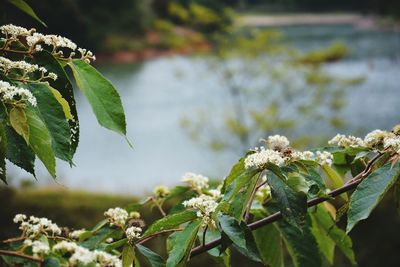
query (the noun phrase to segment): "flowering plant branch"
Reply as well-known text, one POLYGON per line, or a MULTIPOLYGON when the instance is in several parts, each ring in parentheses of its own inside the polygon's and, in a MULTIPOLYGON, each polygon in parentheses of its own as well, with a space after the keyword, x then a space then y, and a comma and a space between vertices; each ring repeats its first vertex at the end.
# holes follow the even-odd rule
POLYGON ((263 237, 275 234, 274 240, 281 240, 288 249, 295 266, 320 266, 323 258, 333 265, 333 255, 327 253, 324 246, 319 245, 322 240, 329 240, 329 246, 336 247, 355 265, 355 258, 350 237, 346 234, 361 220, 365 219, 388 191, 400 177, 400 125, 391 132, 376 130, 368 134, 364 139, 340 135, 336 136, 329 142, 330 146, 310 151, 298 151, 291 147, 289 141, 284 136, 271 136, 263 141, 267 146, 250 150, 233 168, 220 185, 211 188, 207 177, 192 173, 186 173, 181 180, 187 185, 169 189, 164 186, 156 187, 153 195, 139 203, 135 203, 124 208, 111 208, 104 213, 106 219, 90 230, 76 230, 68 233, 48 219, 16 215, 14 221, 20 225, 23 236, 3 242, 9 249, 0 251, 4 260, 11 265, 17 258, 27 260, 32 257, 39 262, 56 262, 62 266, 78 266, 95 264, 99 266, 120 266, 139 265, 138 253, 143 255, 152 266, 185 266, 190 258, 207 252, 211 257, 229 262, 230 250, 234 248, 248 258, 273 266, 280 266, 284 262, 276 262, 284 252, 280 242, 271 244, 270 239, 263 237), (166 214, 146 227, 138 211, 152 204, 166 214), (336 226, 336 209, 332 204, 341 202, 348 206, 346 232, 336 226), (165 251, 160 256, 143 245, 163 235, 168 235, 165 251), (175 204, 170 210, 163 207, 165 202, 173 200, 175 204), (268 256, 272 245, 275 255, 268 256))

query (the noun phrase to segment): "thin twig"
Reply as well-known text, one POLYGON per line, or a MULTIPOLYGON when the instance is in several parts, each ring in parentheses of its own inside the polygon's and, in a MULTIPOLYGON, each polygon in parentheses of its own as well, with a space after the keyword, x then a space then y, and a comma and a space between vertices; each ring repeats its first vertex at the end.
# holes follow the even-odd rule
POLYGON ((5 255, 17 257, 27 259, 32 261, 39 262, 39 263, 43 262, 43 259, 41 258, 36 257, 24 254, 22 254, 18 252, 14 251, 0 250, 0 254, 5 255))
POLYGON ((23 236, 20 237, 12 238, 1 241, 1 243, 11 243, 20 241, 25 240, 25 237, 21 237, 23 236))
POLYGON ((156 206, 164 218, 166 215, 166 214, 162 207, 161 206, 158 202, 154 197, 150 197, 150 199, 156 206))
MULTIPOLYGON (((384 154, 379 154, 371 160, 367 165, 366 169, 353 178, 352 181, 339 188, 334 190, 329 193, 329 197, 324 197, 316 198, 312 199, 307 202, 307 206, 311 207, 319 204, 330 199, 331 197, 335 197, 349 191, 354 189, 362 182, 364 178, 371 174, 372 170, 372 165, 377 159, 384 154)), ((277 212, 260 220, 254 222, 247 225, 252 231, 269 224, 274 222, 282 218, 282 214, 279 212, 277 212)), ((216 247, 221 244, 221 237, 203 245, 198 246, 192 249, 190 256, 193 257, 198 255, 204 252, 216 247)))
POLYGON ((176 228, 174 229, 169 229, 160 231, 148 236, 138 240, 136 243, 137 244, 142 244, 153 239, 158 236, 165 233, 174 232, 182 231, 184 229, 180 228, 176 228))

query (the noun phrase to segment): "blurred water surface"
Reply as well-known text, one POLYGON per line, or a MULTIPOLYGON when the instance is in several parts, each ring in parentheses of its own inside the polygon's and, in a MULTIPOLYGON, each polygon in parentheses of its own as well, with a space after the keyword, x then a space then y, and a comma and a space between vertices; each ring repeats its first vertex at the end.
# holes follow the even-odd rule
MULTIPOLYGON (((211 115, 214 109, 225 109, 224 105, 229 105, 227 92, 219 88, 213 73, 207 72, 205 64, 190 57, 174 57, 154 60, 140 64, 100 66, 101 71, 113 82, 120 92, 125 108, 128 125, 128 136, 133 142, 134 149, 130 148, 123 138, 100 127, 90 109, 79 91, 77 95, 81 129, 80 143, 75 159, 76 165, 72 168, 62 162, 58 162, 58 183, 68 188, 97 191, 143 194, 151 190, 155 185, 162 184, 170 185, 177 184, 182 174, 187 171, 192 171, 215 177, 221 177, 229 171, 229 167, 239 158, 240 154, 230 151, 218 153, 212 152, 209 148, 192 141, 179 124, 182 118, 193 113, 199 108, 209 108, 211 115)), ((341 40, 350 48, 351 55, 346 60, 332 64, 328 67, 331 72, 346 76, 363 75, 367 78, 366 82, 347 91, 347 105, 343 113, 350 124, 344 132, 351 132, 357 129, 362 133, 375 128, 389 128, 400 121, 400 33, 379 30, 363 30, 348 25, 338 26, 294 26, 281 28, 288 42, 302 50, 327 47, 332 41, 341 40)), ((40 183, 55 185, 38 162, 37 176, 40 183)), ((30 176, 18 169, 11 167, 10 176, 15 177, 13 183, 30 176)), ((313 125, 313 131, 326 132, 317 125, 313 125)))

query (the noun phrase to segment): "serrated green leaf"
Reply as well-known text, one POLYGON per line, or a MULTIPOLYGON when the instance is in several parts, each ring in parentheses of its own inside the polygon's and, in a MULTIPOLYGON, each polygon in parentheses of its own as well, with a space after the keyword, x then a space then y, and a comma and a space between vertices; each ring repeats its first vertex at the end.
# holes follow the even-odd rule
POLYGON ((47 129, 50 134, 52 141, 52 145, 54 152, 55 156, 59 158, 68 162, 72 163, 71 143, 70 134, 70 128, 68 122, 66 118, 63 110, 61 106, 54 96, 52 92, 51 88, 48 84, 44 83, 30 83, 25 86, 28 90, 30 90, 37 100, 37 113, 41 118, 45 124, 47 129))
POLYGON ((265 265, 272 267, 284 267, 283 248, 282 239, 280 234, 275 225, 271 224, 262 227, 254 231, 253 232, 254 237, 262 260, 265 265))
POLYGON ((31 148, 43 163, 50 174, 55 178, 56 174, 55 167, 55 157, 52 146, 52 139, 50 134, 45 124, 37 114, 33 108, 26 108, 26 112, 29 128, 29 143, 31 148))
POLYGON ((135 260, 135 253, 134 249, 130 244, 126 244, 123 249, 122 254, 122 267, 131 267, 135 260))
POLYGON ((398 163, 393 166, 388 162, 386 165, 376 170, 363 180, 357 187, 350 200, 349 209, 347 214, 348 219, 346 231, 348 234, 358 222, 367 218, 376 206, 377 206, 384 196, 400 176, 400 163, 398 163))
POLYGON ((125 116, 120 96, 111 83, 105 78, 92 66, 84 61, 79 59, 75 59, 68 64, 71 68, 77 84, 91 105, 94 112, 100 125, 123 135, 126 135, 126 127, 125 116))
POLYGON ((10 123, 13 128, 19 135, 23 137, 27 144, 29 144, 29 129, 27 121, 27 119, 24 108, 20 107, 15 107, 11 109, 9 113, 9 117, 10 123))
POLYGON ((68 121, 71 130, 70 134, 71 138, 71 155, 74 155, 79 142, 79 122, 74 95, 73 87, 68 77, 63 68, 57 60, 49 52, 45 51, 34 53, 33 57, 30 62, 30 63, 45 67, 49 72, 53 72, 57 75, 57 79, 51 82, 51 86, 55 88, 62 96, 68 103, 71 110, 71 115, 73 116, 73 120, 68 121))
POLYGON ((301 230, 304 222, 305 216, 307 212, 307 197, 305 193, 295 191, 285 183, 285 181, 275 175, 275 173, 269 172, 267 175, 267 181, 271 189, 272 196, 275 201, 279 204, 280 210, 285 221, 297 228, 301 230))
POLYGON ((221 228, 223 232, 233 243, 238 250, 240 252, 248 258, 257 262, 262 262, 253 236, 250 229, 245 225, 239 225, 239 222, 235 218, 228 215, 220 214, 219 213, 218 218, 221 228))
POLYGON ((35 155, 31 149, 26 143, 21 136, 16 133, 15 130, 10 127, 6 126, 5 131, 7 142, 6 158, 11 162, 17 166, 21 168, 35 176, 34 167, 35 159, 35 155))
POLYGON ((159 255, 146 247, 143 246, 139 244, 136 247, 141 254, 146 257, 147 261, 148 260, 152 267, 165 267, 165 262, 163 258, 159 255))
POLYGON ((180 225, 186 222, 193 220, 197 218, 196 213, 197 212, 191 211, 184 211, 182 212, 169 215, 168 215, 158 220, 151 225, 146 231, 143 235, 143 237, 145 237, 160 231, 171 229, 180 225))
POLYGON ((0 179, 5 183, 7 183, 6 176, 6 160, 5 162, 6 156, 7 143, 5 131, 3 124, 0 124, 0 179))
POLYGON ((47 25, 41 20, 30 6, 23 0, 8 0, 9 4, 10 3, 22 11, 36 20, 44 26, 47 27, 47 25))
POLYGON ((331 265, 333 265, 334 257, 335 246, 335 242, 331 239, 325 229, 321 226, 319 224, 316 218, 315 219, 316 215, 312 214, 311 213, 312 224, 311 231, 315 238, 319 248, 322 253, 322 254, 330 264, 331 265))
MULTIPOLYGON (((284 220, 280 220, 277 222, 275 224, 282 236, 285 244, 292 259, 295 267, 321 267, 322 265, 320 254, 318 253, 319 249, 316 241, 310 230, 311 220, 307 213, 303 226, 300 230, 284 220)), ((268 207, 268 210, 271 214, 276 212, 280 209, 275 204, 268 207)))
POLYGON ((341 251, 349 260, 353 265, 356 265, 355 257, 354 252, 352 248, 352 241, 350 237, 341 229, 337 226, 336 226, 335 222, 327 210, 320 205, 318 205, 314 213, 314 216, 320 227, 322 227, 327 234, 335 243, 335 244, 341 251))
POLYGON ((196 220, 187 225, 184 231, 175 234, 174 239, 170 240, 171 244, 171 250, 168 257, 166 264, 167 267, 181 267, 186 265, 187 261, 190 256, 190 252, 194 244, 197 237, 197 234, 201 225, 201 220, 196 220))

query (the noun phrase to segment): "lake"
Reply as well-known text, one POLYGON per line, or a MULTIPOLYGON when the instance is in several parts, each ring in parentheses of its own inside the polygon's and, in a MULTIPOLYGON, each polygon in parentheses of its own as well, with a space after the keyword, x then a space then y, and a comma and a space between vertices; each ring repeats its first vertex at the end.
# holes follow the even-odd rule
MULTIPOLYGON (((58 161, 58 184, 52 181, 39 163, 37 170, 39 182, 44 185, 61 186, 73 189, 130 194, 145 194, 158 184, 173 185, 178 184, 183 172, 190 171, 214 177, 222 177, 227 174, 231 165, 240 157, 240 152, 228 151, 217 153, 191 139, 181 126, 181 121, 184 116, 195 115, 197 109, 218 108, 223 109, 226 102, 227 93, 219 88, 213 73, 204 76, 206 65, 199 60, 188 57, 179 56, 170 58, 162 58, 139 64, 132 64, 100 66, 100 70, 113 82, 120 92, 126 112, 128 127, 128 136, 134 145, 131 150, 124 138, 100 127, 80 92, 76 93, 81 126, 80 144, 75 157, 76 166, 70 168, 68 164, 58 161)), ((290 26, 279 28, 285 35, 288 42, 302 50, 325 47, 337 39, 343 42, 350 48, 350 56, 341 62, 331 64, 328 68, 330 72, 340 75, 364 75, 367 79, 364 83, 347 91, 347 104, 343 112, 349 123, 344 132, 350 133, 356 129, 362 133, 377 128, 387 129, 400 122, 400 32, 359 29, 349 25, 333 26, 323 26, 290 26)), ((10 175, 15 183, 30 176, 16 168, 11 168, 10 175)), ((331 132, 332 137, 337 132, 331 132)))

